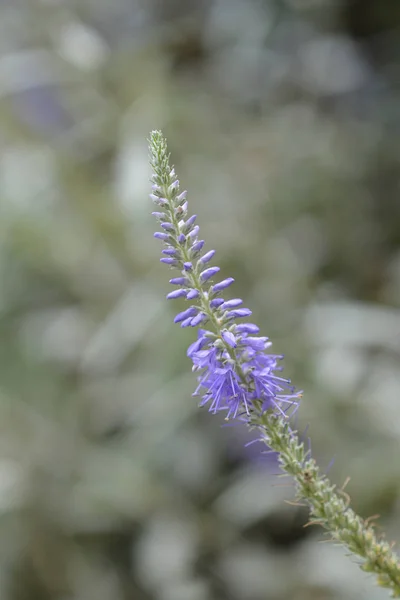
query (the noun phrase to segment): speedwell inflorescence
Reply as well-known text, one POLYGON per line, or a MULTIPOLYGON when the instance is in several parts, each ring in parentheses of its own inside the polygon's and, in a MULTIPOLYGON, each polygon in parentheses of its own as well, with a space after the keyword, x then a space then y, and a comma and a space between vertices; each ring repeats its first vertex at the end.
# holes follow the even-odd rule
POLYGON ((196 393, 202 395, 202 405, 207 404, 211 412, 226 411, 227 418, 239 416, 249 421, 254 413, 260 414, 271 409, 285 417, 290 411, 296 408, 299 396, 287 381, 275 373, 281 370, 279 363, 282 357, 267 353, 270 343, 267 338, 258 336, 259 328, 253 323, 237 323, 251 315, 251 310, 242 307, 242 300, 238 298, 224 300, 220 295, 234 282, 233 277, 212 283, 221 268, 209 265, 215 254, 214 250, 203 252, 205 242, 199 238, 199 227, 196 223, 196 215, 188 216, 187 191, 180 192, 174 169, 170 169, 165 141, 160 134, 154 132, 152 146, 153 154, 152 165, 154 169, 152 199, 161 210, 153 213, 160 223, 160 230, 153 235, 165 243, 162 262, 181 271, 180 276, 170 279, 170 283, 178 288, 167 295, 167 299, 185 297, 189 303, 188 308, 175 316, 175 323, 180 323, 181 327, 200 327, 197 340, 189 348, 187 353, 193 362, 194 369, 201 372, 196 393))
POLYGON ((297 500, 306 500, 310 508, 310 522, 323 525, 333 539, 343 544, 353 553, 364 559, 361 566, 365 571, 377 573, 379 585, 391 589, 393 597, 400 597, 400 564, 390 545, 383 540, 378 540, 371 525, 356 514, 349 506, 347 495, 335 489, 325 475, 321 474, 314 460, 290 425, 290 418, 297 409, 301 393, 295 391, 290 382, 279 375, 281 357, 268 352, 271 345, 267 337, 259 336, 258 325, 241 321, 251 316, 251 310, 242 307, 241 298, 225 299, 221 295, 235 281, 230 277, 213 283, 220 270, 218 266, 209 266, 215 255, 215 250, 204 251, 205 242, 199 238, 199 227, 196 223, 196 215, 188 216, 187 191, 182 191, 174 169, 170 165, 166 140, 158 130, 150 134, 150 161, 153 169, 151 198, 157 206, 157 211, 153 213, 161 227, 153 236, 164 242, 163 256, 160 260, 171 268, 179 270, 179 276, 169 279, 175 289, 167 295, 167 299, 185 298, 189 306, 173 320, 182 327, 199 327, 197 339, 189 347, 187 353, 193 364, 193 370, 198 372, 198 386, 194 395, 201 395, 201 405, 208 406, 209 411, 215 413, 223 411, 227 418, 243 421, 257 433, 259 440, 278 453, 280 465, 284 473, 295 478, 297 500))

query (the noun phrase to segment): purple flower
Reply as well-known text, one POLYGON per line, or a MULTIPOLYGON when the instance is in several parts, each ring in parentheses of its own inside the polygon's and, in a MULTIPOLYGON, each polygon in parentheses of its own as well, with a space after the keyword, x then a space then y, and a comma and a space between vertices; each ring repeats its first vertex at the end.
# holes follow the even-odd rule
POLYGON ((215 250, 211 250, 204 254, 199 260, 200 263, 205 264, 211 260, 215 254, 215 250))
POLYGON ((299 394, 294 392, 293 388, 290 385, 290 381, 278 377, 273 374, 272 370, 259 371, 258 369, 254 369, 250 376, 253 381, 254 387, 253 395, 262 401, 262 411, 272 409, 285 418, 287 410, 298 406, 299 394), (287 388, 291 393, 289 394, 282 394, 287 388))
POLYGON ((191 231, 190 230, 195 221, 197 217, 197 215, 192 215, 192 216, 188 218, 183 227, 185 232, 191 231))
POLYGON ((241 318, 249 316, 253 313, 252 312, 251 310, 247 308, 238 308, 240 309, 233 310, 228 312, 227 314, 228 318, 241 318))
POLYGON ((191 326, 192 318, 193 317, 189 317, 185 319, 180 323, 180 326, 183 328, 191 326))
POLYGON ((174 229, 174 228, 173 224, 167 222, 163 222, 162 224, 161 222, 161 227, 166 230, 169 231, 173 231, 174 229))
POLYGON ((222 303, 221 306, 221 310, 225 310, 234 308, 241 305, 244 302, 240 299, 239 298, 235 299, 232 299, 222 303))
POLYGON ((237 342, 236 338, 233 333, 227 330, 223 330, 225 331, 222 331, 222 337, 227 344, 231 347, 234 348, 237 346, 237 342))
POLYGON ((173 194, 175 192, 179 189, 179 180, 175 180, 169 187, 168 190, 169 194, 173 194))
POLYGON ((199 253, 202 249, 205 243, 205 241, 204 240, 200 240, 196 242, 195 242, 191 248, 191 256, 194 256, 199 253))
POLYGON ((184 328, 202 326, 198 331, 198 339, 189 346, 187 353, 193 364, 193 370, 198 373, 198 386, 194 395, 201 395, 200 405, 208 405, 209 412, 225 411, 227 418, 240 418, 254 425, 262 412, 272 410, 275 414, 286 417, 297 409, 299 397, 289 381, 279 376, 280 367, 279 362, 282 357, 267 353, 270 343, 267 337, 258 337, 259 327, 251 323, 236 324, 235 320, 251 316, 251 310, 241 307, 243 299, 237 298, 226 300, 218 296, 233 283, 234 279, 229 277, 213 285, 209 282, 220 270, 218 266, 203 268, 216 255, 213 249, 200 257, 205 241, 196 239, 200 229, 195 223, 197 215, 187 216, 186 192, 180 192, 175 173, 169 166, 166 143, 158 132, 154 132, 151 143, 154 188, 150 198, 158 204, 161 210, 152 214, 161 222, 162 231, 153 235, 167 245, 162 252, 166 256, 160 260, 167 265, 179 268, 181 274, 169 282, 180 287, 167 295, 167 299, 182 298, 195 303, 175 316, 174 322, 184 328), (166 199, 158 197, 167 189, 166 199), (210 330, 204 329, 205 321, 210 330))
POLYGON ((261 351, 265 349, 265 346, 268 339, 267 337, 244 337, 241 341, 241 345, 251 346, 254 350, 261 351))
MULTIPOLYGON (((191 357, 195 368, 199 369, 203 369, 207 368, 212 371, 219 366, 219 362, 217 360, 217 349, 214 345, 210 344, 208 348, 192 352, 191 357)), ((200 375, 199 382, 203 382, 208 372, 204 372, 203 376, 200 375)), ((201 387, 201 385, 197 388, 201 387)))
POLYGON ((198 315, 191 320, 191 326, 193 327, 197 326, 207 318, 207 317, 208 316, 203 313, 199 313, 198 315))
POLYGON ((191 307, 186 310, 180 313, 174 318, 174 322, 177 323, 183 321, 189 317, 192 317, 196 315, 198 311, 195 307, 191 307))
POLYGON ((181 327, 191 327, 192 325, 192 318, 194 317, 187 317, 187 319, 184 319, 181 323, 181 327))
POLYGON ((215 292, 218 292, 230 286, 234 281, 234 279, 232 278, 228 278, 214 285, 212 289, 214 293, 215 292))
POLYGON ((194 299, 199 297, 199 295, 200 295, 198 290, 192 289, 187 294, 186 298, 189 300, 194 299))
POLYGON ((169 299, 173 299, 186 296, 187 292, 185 289, 177 289, 167 294, 166 298, 169 299))
POLYGON ((211 308, 217 308, 223 304, 224 302, 225 301, 221 298, 216 298, 212 300, 211 300, 210 304, 211 308))
POLYGON ((152 235, 156 238, 165 241, 166 241, 170 239, 170 236, 166 233, 161 232, 157 232, 152 235))
POLYGON ((186 199, 187 195, 187 191, 186 190, 177 196, 176 201, 179 203, 186 199))
POLYGON ((196 225, 187 235, 187 237, 192 238, 196 237, 199 232, 200 229, 198 225, 196 225))
POLYGON ((199 330, 198 333, 198 339, 190 345, 187 351, 187 356, 191 358, 193 354, 201 350, 206 344, 210 343, 210 338, 208 337, 204 334, 204 330, 199 330))
POLYGON ((205 282, 209 279, 213 277, 214 275, 220 271, 220 268, 216 266, 215 267, 211 267, 204 270, 200 275, 200 277, 201 281, 205 282))
POLYGON ((217 366, 207 371, 205 377, 200 380, 200 384, 195 393, 202 387, 206 389, 205 393, 200 404, 202 406, 208 403, 210 412, 215 413, 222 411, 227 411, 227 418, 235 418, 243 409, 248 413, 248 405, 245 391, 241 385, 237 374, 230 365, 228 366, 217 366))
POLYGON ((235 330, 239 333, 245 333, 256 334, 259 332, 259 328, 257 325, 249 323, 246 323, 242 324, 237 324, 235 330))
POLYGON ((184 285, 189 282, 188 281, 186 277, 176 277, 178 278, 173 278, 169 280, 169 284, 170 283, 174 285, 184 285))

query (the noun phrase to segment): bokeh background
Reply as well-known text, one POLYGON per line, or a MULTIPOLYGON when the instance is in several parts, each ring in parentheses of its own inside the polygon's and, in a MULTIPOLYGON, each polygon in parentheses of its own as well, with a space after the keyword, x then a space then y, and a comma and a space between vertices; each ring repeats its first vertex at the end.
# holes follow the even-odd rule
POLYGON ((0 599, 7 600, 378 600, 387 597, 342 549, 327 542, 318 528, 305 528, 307 510, 284 502, 294 498, 291 485, 281 485, 275 459, 261 454, 241 427, 222 427, 223 421, 198 408, 192 393, 196 382, 185 353, 194 333, 172 325, 179 303, 166 303, 168 270, 159 263, 160 244, 153 238, 146 139, 150 129, 162 128, 168 138, 174 162, 210 248, 216 248, 223 275, 236 277, 234 295, 243 297, 277 352, 285 354, 285 372, 305 393, 298 420, 301 430, 309 423, 314 457, 329 474, 339 487, 345 482, 355 508, 364 516, 381 514, 376 526, 391 540, 400 540, 400 164, 400 2, 390 0, 0 0, 0 599))

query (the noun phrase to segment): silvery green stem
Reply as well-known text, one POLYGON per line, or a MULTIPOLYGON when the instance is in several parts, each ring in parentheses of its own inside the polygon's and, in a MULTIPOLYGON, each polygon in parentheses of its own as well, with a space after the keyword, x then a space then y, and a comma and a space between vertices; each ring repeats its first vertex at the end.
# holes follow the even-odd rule
POLYGON ((320 524, 328 531, 332 539, 347 547, 353 554, 362 558, 361 569, 367 572, 374 573, 378 576, 378 584, 391 590, 393 597, 400 597, 400 566, 398 556, 394 553, 390 544, 382 539, 377 538, 371 525, 354 512, 349 505, 349 497, 342 492, 335 491, 335 487, 325 475, 321 474, 315 460, 308 457, 303 444, 296 435, 290 430, 287 422, 272 415, 261 415, 260 424, 264 426, 265 443, 273 450, 279 453, 279 462, 284 472, 293 477, 296 485, 296 495, 298 500, 305 500, 310 508, 310 523, 320 524))

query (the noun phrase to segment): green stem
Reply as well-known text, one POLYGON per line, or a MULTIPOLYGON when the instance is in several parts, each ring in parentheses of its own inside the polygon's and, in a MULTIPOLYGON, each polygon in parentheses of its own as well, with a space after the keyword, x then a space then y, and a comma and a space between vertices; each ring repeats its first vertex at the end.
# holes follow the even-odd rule
POLYGON ((263 414, 259 420, 259 425, 264 429, 265 435, 264 440, 267 446, 279 454, 279 462, 284 472, 294 478, 296 485, 296 496, 298 500, 305 500, 310 507, 311 515, 310 523, 320 524, 329 532, 332 538, 347 547, 352 553, 361 557, 364 561, 361 567, 364 571, 374 573, 378 576, 378 585, 391 589, 393 598, 400 598, 400 566, 398 556, 394 553, 390 544, 383 540, 378 540, 371 525, 354 512, 349 506, 349 497, 343 492, 336 492, 335 487, 325 475, 321 475, 318 467, 313 459, 307 456, 304 446, 295 433, 290 430, 288 423, 272 414, 263 414))

